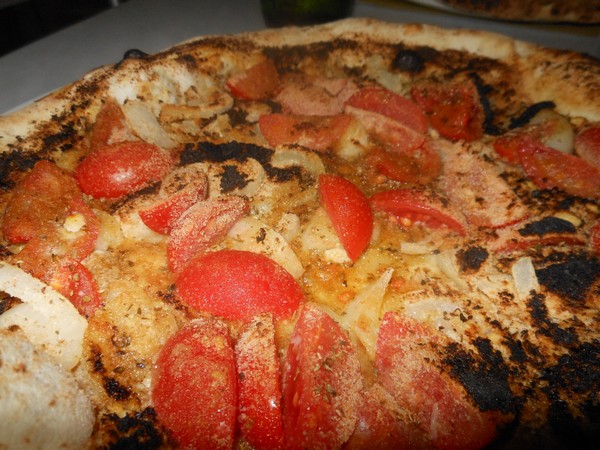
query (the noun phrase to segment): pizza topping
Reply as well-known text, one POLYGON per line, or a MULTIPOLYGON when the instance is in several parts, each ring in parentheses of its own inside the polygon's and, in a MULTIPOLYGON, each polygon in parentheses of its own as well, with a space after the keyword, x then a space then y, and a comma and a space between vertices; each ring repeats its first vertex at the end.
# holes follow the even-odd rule
POLYGON ((173 437, 182 447, 204 448, 231 448, 233 444, 236 416, 237 392, 235 358, 231 340, 226 324, 218 320, 205 318, 192 321, 170 337, 159 353, 152 379, 152 399, 159 421, 172 433, 173 437))
POLYGON ((259 129, 271 147, 296 144, 318 151, 331 150, 346 131, 351 122, 351 117, 344 114, 329 116, 300 115, 275 113, 259 117, 259 129))
POLYGON ((177 292, 187 304, 199 310, 206 311, 225 318, 246 320, 263 313, 271 313, 276 319, 289 318, 304 300, 304 294, 297 282, 284 268, 264 255, 238 250, 222 250, 202 255, 191 260, 178 277, 176 281, 177 292))
POLYGON ((377 171, 392 180, 407 183, 419 185, 427 185, 437 179, 441 173, 442 163, 439 154, 431 144, 427 143, 412 151, 406 152, 381 149, 372 149, 366 157, 366 163, 377 169, 377 171))
POLYGON ((302 310, 291 337, 283 370, 283 421, 286 448, 296 449, 309 448, 337 448, 347 441, 354 430, 357 422, 362 386, 359 362, 348 337, 340 327, 329 315, 312 305, 306 305, 302 310))
POLYGON ((481 448, 492 441, 496 434, 496 424, 493 415, 480 411, 472 402, 460 384, 439 369, 435 363, 435 356, 431 349, 437 338, 425 327, 412 320, 402 317, 398 312, 388 312, 384 317, 379 333, 376 361, 380 382, 393 397, 398 404, 407 409, 417 427, 413 435, 436 448, 453 449, 481 448))
POLYGON ((575 138, 574 144, 576 152, 581 158, 600 171, 600 124, 593 124, 577 134, 575 138))
POLYGON ((352 81, 345 79, 336 79, 318 78, 311 80, 292 77, 284 82, 280 92, 275 96, 274 100, 281 104, 283 111, 290 114, 304 116, 308 115, 325 116, 332 116, 337 115, 343 112, 345 102, 357 89, 352 81))
POLYGON ((99 292, 97 284, 91 272, 81 263, 70 258, 66 258, 57 269, 53 271, 49 284, 55 289, 69 299, 77 309, 82 316, 91 317, 94 313, 102 304, 102 298, 99 292))
POLYGON ((522 221, 530 212, 504 179, 497 173, 496 168, 479 154, 470 149, 461 150, 457 147, 444 145, 442 155, 444 166, 440 184, 452 204, 464 214, 469 224, 478 227, 501 228, 522 221))
POLYGON ((159 123, 157 118, 148 105, 138 100, 128 100, 122 107, 128 128, 143 141, 167 150, 175 148, 177 144, 159 123))
POLYGON ((235 222, 247 214, 249 206, 246 199, 236 196, 223 196, 198 202, 184 212, 175 223, 170 233, 167 250, 170 270, 178 274, 193 257, 204 252, 213 244, 224 237, 235 222))
POLYGON ((476 140, 482 137, 484 116, 477 91, 472 82, 456 83, 440 83, 426 82, 414 86, 411 90, 411 96, 413 100, 427 115, 430 125, 444 137, 454 141, 463 140, 468 142, 476 140))
POLYGON ((280 367, 275 340, 275 328, 271 316, 263 315, 255 318, 246 327, 235 345, 236 363, 238 375, 238 423, 242 439, 249 443, 253 448, 269 450, 282 448, 284 439, 282 420, 280 367))
POLYGON ((90 149, 94 150, 104 146, 120 142, 134 140, 135 136, 130 131, 126 123, 124 114, 117 102, 113 99, 108 99, 101 107, 96 117, 92 128, 89 135, 90 149))
POLYGON ((549 147, 560 151, 564 153, 573 153, 574 141, 575 134, 572 126, 566 117, 550 109, 544 109, 534 116, 530 123, 532 127, 537 129, 536 133, 539 134, 539 138, 543 144, 549 147))
POLYGON ((106 146, 89 153, 77 167, 75 171, 75 177, 82 191, 95 198, 117 198, 137 191, 155 181, 159 181, 172 166, 171 156, 164 150, 154 145, 141 142, 124 142, 106 146))
POLYGON ((349 181, 339 176, 327 174, 319 176, 319 190, 320 200, 327 213, 340 240, 350 259, 354 262, 361 255, 370 242, 373 231, 373 215, 367 198, 356 186, 349 181))
POLYGON ((427 117, 415 103, 404 97, 384 88, 374 87, 363 89, 354 94, 345 104, 349 106, 374 112, 385 116, 395 120, 420 133, 425 133, 427 130, 427 117))
POLYGON ((598 220, 590 229, 590 242, 592 247, 596 253, 596 254, 600 255, 600 220, 598 220))
POLYGON ((208 181, 205 173, 197 166, 191 165, 178 168, 169 173, 162 182, 160 191, 158 196, 161 201, 146 209, 139 211, 139 214, 143 222, 150 228, 158 233, 169 234, 176 223, 183 213, 197 202, 206 198, 208 191, 208 181))
POLYGON ((449 213, 444 205, 442 200, 432 193, 420 190, 419 189, 398 189, 385 191, 375 194, 370 198, 370 202, 374 210, 383 211, 395 217, 401 226, 410 226, 415 223, 423 224, 428 227, 435 228, 440 228, 445 227, 461 235, 466 235, 466 230, 465 225, 458 219, 449 213))
POLYGON ((234 74, 227 80, 226 85, 232 94, 237 98, 245 100, 268 100, 278 90, 280 82, 278 71, 271 59, 266 58, 242 72, 234 74))

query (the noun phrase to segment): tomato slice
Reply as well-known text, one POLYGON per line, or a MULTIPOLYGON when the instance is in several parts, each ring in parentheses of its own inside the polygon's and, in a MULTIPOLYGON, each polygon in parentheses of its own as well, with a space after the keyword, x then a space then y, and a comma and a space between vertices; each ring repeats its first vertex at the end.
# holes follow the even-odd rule
POLYGON ((344 104, 357 88, 353 82, 347 79, 312 77, 310 79, 290 77, 283 81, 281 89, 275 98, 276 102, 280 103, 282 110, 286 113, 295 115, 332 116, 342 113, 344 108, 344 104))
POLYGON ((348 180, 340 176, 329 174, 321 174, 319 178, 318 187, 321 203, 326 211, 341 242, 349 257, 354 263, 369 245, 373 230, 373 215, 368 200, 361 190, 348 180))
POLYGON ((600 170, 600 124, 596 124, 589 127, 580 132, 575 136, 574 145, 577 154, 591 165, 600 170))
POLYGON ((283 371, 283 393, 284 431, 286 448, 293 449, 320 448, 339 448, 351 435, 356 426, 362 381, 358 359, 347 335, 329 315, 312 305, 306 305, 303 309, 293 332, 288 349, 283 371))
POLYGON ((391 151, 396 152, 411 153, 423 145, 425 141, 425 135, 398 121, 379 113, 347 105, 345 108, 345 112, 354 116, 377 141, 391 151))
POLYGON ((202 255, 191 260, 178 277, 175 284, 178 295, 191 307, 230 319, 248 320, 257 315, 270 312, 276 319, 289 318, 304 300, 304 293, 294 278, 280 265, 263 255, 246 251, 230 250, 222 250, 202 255))
POLYGON ((201 200, 205 199, 208 192, 208 180, 205 173, 189 169, 188 165, 177 169, 170 173, 163 181, 159 195, 159 197, 167 197, 165 200, 159 201, 149 208, 139 211, 140 217, 146 226, 159 233, 164 234, 169 234, 183 213, 196 203, 201 200), (164 186, 171 187, 178 189, 173 193, 169 194, 164 186))
POLYGON ((415 321, 402 317, 398 312, 388 312, 384 316, 379 333, 375 364, 378 371, 380 382, 394 398, 398 404, 403 406, 414 419, 418 431, 431 446, 442 449, 479 449, 490 443, 496 435, 496 418, 490 413, 482 412, 472 404, 463 388, 458 382, 442 373, 434 363, 435 356, 430 349, 436 338, 423 326, 415 321))
POLYGON ((261 116, 259 120, 259 129, 271 147, 276 147, 280 145, 300 145, 318 151, 324 151, 332 149, 338 141, 345 133, 351 122, 351 116, 340 114, 332 116, 309 116, 275 113, 261 116))
POLYGON ((76 196, 81 195, 79 189, 71 176, 54 164, 48 161, 39 161, 25 177, 18 182, 9 201, 3 218, 2 227, 3 234, 8 241, 15 244, 25 243, 34 237, 46 233, 49 228, 54 228, 58 220, 66 218, 66 210, 76 196))
POLYGON ((70 300, 72 304, 76 307, 80 314, 86 317, 91 317, 94 313, 102 304, 102 298, 100 295, 96 281, 90 271, 81 263, 71 258, 65 258, 61 265, 53 272, 50 282, 51 286, 70 300))
POLYGON ((395 449, 426 448, 423 444, 418 446, 414 435, 400 419, 400 409, 393 398, 379 383, 375 383, 363 393, 363 399, 359 409, 359 417, 356 428, 348 441, 344 446, 344 450, 380 449, 378 450, 395 449))
POLYGON ((423 191, 408 188, 406 189, 400 189, 384 191, 373 195, 370 199, 370 203, 374 210, 382 211, 392 215, 402 220, 407 220, 411 223, 421 223, 428 227, 436 229, 445 227, 463 236, 467 233, 465 227, 461 221, 449 214, 443 211, 445 209, 441 200, 434 195, 423 191))
POLYGON ((237 98, 245 100, 265 100, 270 98, 278 89, 280 82, 278 71, 273 61, 269 58, 265 58, 260 62, 252 66, 244 71, 233 75, 227 80, 226 85, 230 92, 237 98))
POLYGON ((196 203, 186 211, 175 223, 172 228, 167 247, 167 254, 170 269, 175 273, 179 273, 191 258, 207 249, 212 244, 223 238, 232 226, 247 213, 249 208, 248 201, 244 198, 236 196, 223 196, 196 203))
POLYGON ((438 177, 441 173, 442 163, 439 153, 430 145, 427 142, 417 149, 410 152, 400 152, 390 151, 383 149, 372 149, 366 159, 367 163, 374 167, 379 172, 389 178, 396 181, 420 185, 427 185, 438 177))
POLYGON ((91 149, 95 150, 110 144, 133 139, 127 126, 125 117, 119 105, 113 100, 108 100, 103 104, 95 118, 94 124, 90 132, 89 139, 91 149))
POLYGON ((427 115, 430 125, 444 137, 454 141, 460 140, 473 141, 482 137, 483 131, 484 114, 475 85, 469 82, 444 84, 431 82, 426 82, 414 86, 411 90, 411 96, 413 100, 427 115))
POLYGON ((572 195, 593 198, 600 198, 600 169, 596 168, 578 156, 567 154, 545 146, 541 143, 531 146, 524 146, 519 149, 520 162, 525 172, 537 186, 543 189, 558 188, 572 195))
POLYGON ((117 198, 126 194, 135 192, 153 182, 161 179, 171 167, 172 159, 168 152, 154 145, 139 141, 132 141, 107 145, 89 153, 86 157, 77 167, 75 171, 75 177, 82 191, 95 198, 117 198))
POLYGON ((171 432, 173 437, 182 448, 218 448, 229 449, 233 447, 235 429, 237 393, 235 359, 231 340, 226 323, 214 319, 203 318, 192 321, 169 338, 159 353, 152 377, 151 396, 158 419, 171 432))
POLYGON ((371 87, 362 89, 356 93, 345 103, 350 106, 374 112, 391 118, 420 133, 425 133, 427 130, 427 118, 421 109, 411 100, 384 88, 378 87, 371 87))
POLYGON ((257 450, 263 449, 267 450, 283 448, 283 432, 281 402, 280 368, 275 341, 275 329, 272 317, 268 315, 263 315, 255 318, 246 326, 235 347, 237 369, 238 373, 238 422, 241 438, 257 450))

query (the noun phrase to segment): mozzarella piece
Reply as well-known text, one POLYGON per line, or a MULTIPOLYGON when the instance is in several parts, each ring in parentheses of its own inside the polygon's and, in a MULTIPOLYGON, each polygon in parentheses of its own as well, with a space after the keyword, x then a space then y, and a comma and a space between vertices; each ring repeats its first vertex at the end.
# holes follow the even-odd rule
POLYGON ((304 227, 300 239, 303 250, 309 253, 315 252, 321 254, 325 260, 335 263, 350 263, 351 261, 341 243, 324 209, 319 207, 304 227))
POLYGON ((550 134, 543 137, 544 144, 550 147, 565 153, 573 153, 574 149, 574 138, 575 134, 572 126, 566 117, 552 110, 544 109, 536 114, 530 122, 532 124, 542 124, 546 123, 550 130, 550 134))
POLYGON ((14 326, 20 327, 33 344, 46 351, 67 369, 71 369, 78 364, 82 353, 83 338, 87 325, 87 321, 78 312, 71 302, 47 285, 17 267, 4 262, 0 262, 0 290, 16 298, 20 299, 23 303, 14 306, 0 316, 0 329, 7 329, 14 326))

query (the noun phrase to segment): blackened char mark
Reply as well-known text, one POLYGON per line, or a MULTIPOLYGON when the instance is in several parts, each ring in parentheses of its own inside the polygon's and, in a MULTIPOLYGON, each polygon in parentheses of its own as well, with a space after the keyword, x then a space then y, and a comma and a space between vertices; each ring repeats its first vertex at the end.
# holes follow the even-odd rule
POLYGON ((505 414, 517 414, 521 401, 513 393, 508 382, 509 368, 499 352, 493 348, 489 339, 477 338, 474 343, 478 351, 477 355, 472 354, 456 343, 452 343, 445 347, 443 362, 448 365, 451 376, 457 379, 462 384, 477 406, 483 411, 499 411, 505 414))
POLYGON ((113 438, 106 448, 112 450, 140 449, 151 450, 162 448, 165 442, 160 426, 158 422, 155 410, 149 407, 141 411, 133 413, 129 413, 122 417, 113 413, 106 415, 101 418, 101 427, 108 432, 113 438))
POLYGON ((538 333, 548 337, 557 344, 566 347, 572 347, 578 343, 578 337, 573 327, 561 328, 558 324, 551 320, 545 301, 545 297, 541 294, 535 293, 528 301, 527 306, 535 327, 538 333))
POLYGON ((523 236, 542 236, 551 233, 569 233, 571 234, 576 232, 576 227, 569 221, 555 217, 546 217, 540 220, 526 224, 524 227, 518 230, 519 234, 523 236))
POLYGON ((492 86, 485 83, 477 73, 471 72, 469 76, 473 82, 476 88, 483 111, 484 115, 483 128, 485 133, 494 136, 502 134, 502 130, 495 124, 495 114, 493 110, 489 99, 489 95, 493 90, 492 86))
POLYGON ((225 193, 230 192, 237 189, 243 189, 250 181, 247 176, 239 171, 237 166, 233 165, 224 165, 221 177, 221 181, 220 185, 221 191, 225 193))
POLYGON ((221 163, 231 161, 245 162, 249 157, 259 162, 270 179, 281 182, 300 177, 300 170, 298 167, 280 168, 272 166, 270 161, 274 151, 264 147, 248 143, 230 142, 219 144, 208 142, 203 142, 193 145, 187 145, 182 152, 180 156, 180 166, 201 162, 217 162, 221 163))
POLYGON ((148 56, 148 53, 145 52, 134 48, 135 49, 130 49, 125 52, 122 58, 122 60, 131 59, 142 59, 148 56))
POLYGON ((41 159, 40 156, 30 152, 25 152, 17 149, 4 153, 0 154, 0 189, 5 191, 11 189, 16 184, 15 175, 29 170, 41 159))
POLYGON ((544 286, 549 290, 557 294, 571 305, 583 304, 585 302, 589 292, 600 276, 600 262, 597 258, 581 253, 567 255, 561 262, 535 270, 539 283, 544 286))
POLYGON ((118 401, 123 401, 129 399, 131 395, 131 388, 127 386, 122 385, 119 381, 112 377, 104 376, 103 381, 104 389, 108 396, 118 401))
POLYGON ((427 62, 436 60, 439 53, 438 51, 430 47, 420 47, 410 48, 404 45, 399 45, 397 48, 396 54, 392 61, 391 65, 392 69, 403 72, 407 72, 411 74, 418 74, 424 70, 427 62))
POLYGON ((474 272, 478 271, 484 262, 488 259, 489 255, 488 251, 484 248, 476 246, 465 249, 460 249, 457 253, 457 257, 460 268, 462 272, 474 272))
POLYGON ((542 102, 536 103, 530 106, 526 109, 518 116, 512 119, 509 126, 510 129, 520 128, 528 124, 534 116, 544 109, 554 109, 556 105, 551 101, 544 101, 542 102))
POLYGON ((571 448, 595 448, 587 445, 592 443, 597 444, 597 440, 600 435, 600 374, 600 341, 595 340, 578 345, 560 357, 555 365, 545 368, 540 376, 547 384, 545 392, 551 402, 548 414, 548 421, 556 435, 564 441, 569 443, 571 448), (574 405, 579 411, 573 410, 574 405))

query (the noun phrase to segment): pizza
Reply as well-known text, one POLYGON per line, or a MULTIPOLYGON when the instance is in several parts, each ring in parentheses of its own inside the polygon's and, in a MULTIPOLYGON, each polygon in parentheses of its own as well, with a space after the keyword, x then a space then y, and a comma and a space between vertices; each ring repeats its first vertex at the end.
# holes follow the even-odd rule
POLYGON ((441 0, 440 3, 462 13, 473 14, 498 19, 520 21, 563 22, 567 23, 596 24, 600 22, 600 2, 596 0, 571 0, 567 1, 551 0, 530 0, 526 2, 515 0, 441 0))
POLYGON ((0 230, 0 448, 382 448, 592 448, 599 436, 600 380, 600 62, 586 55, 544 48, 491 33, 361 19, 348 19, 323 25, 198 38, 153 55, 137 50, 16 112, 0 118, 0 230))

